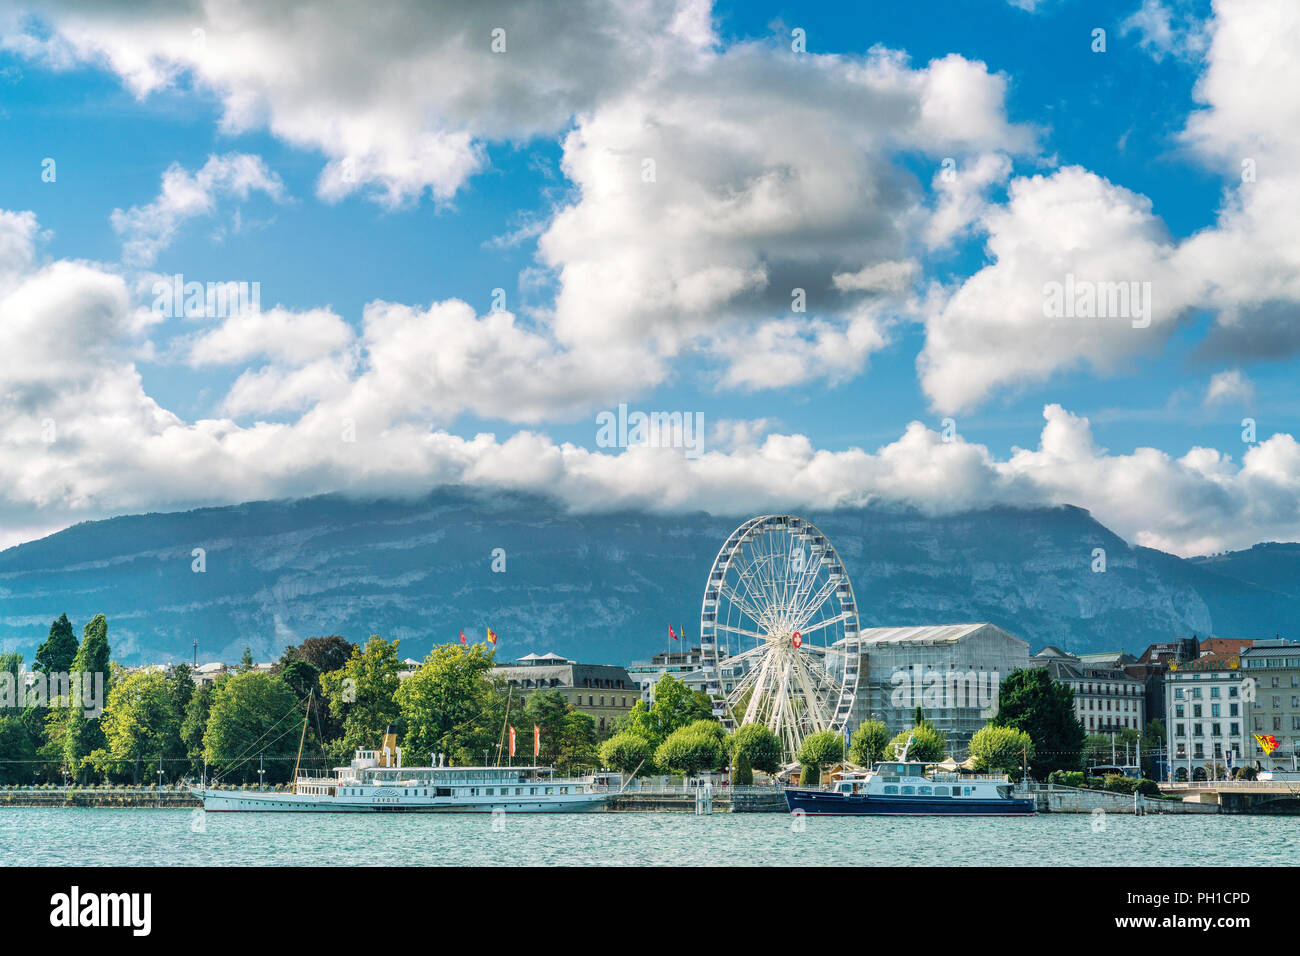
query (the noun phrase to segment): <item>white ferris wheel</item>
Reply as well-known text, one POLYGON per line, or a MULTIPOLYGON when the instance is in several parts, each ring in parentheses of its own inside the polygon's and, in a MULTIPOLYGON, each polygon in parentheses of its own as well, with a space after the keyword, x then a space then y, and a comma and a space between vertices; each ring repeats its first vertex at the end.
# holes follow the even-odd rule
POLYGON ((714 713, 728 728, 751 722, 764 724, 778 736, 787 759, 793 757, 805 735, 829 729, 841 733, 848 722, 858 682, 860 625, 852 586, 841 560, 829 541, 812 523, 793 515, 771 515, 751 518, 733 532, 722 547, 709 574, 702 603, 700 639, 706 687, 714 702, 714 713))

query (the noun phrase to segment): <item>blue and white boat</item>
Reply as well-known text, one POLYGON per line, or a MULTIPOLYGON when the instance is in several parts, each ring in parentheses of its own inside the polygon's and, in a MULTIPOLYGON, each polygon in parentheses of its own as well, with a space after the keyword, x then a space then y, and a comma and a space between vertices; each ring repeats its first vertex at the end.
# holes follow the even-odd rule
POLYGON ((833 776, 829 786, 821 789, 788 788, 784 791, 789 811, 823 815, 971 816, 1031 816, 1036 814, 1036 800, 1027 793, 1016 794, 1012 781, 1005 775, 978 775, 927 771, 927 763, 906 760, 906 747, 899 760, 876 763, 869 771, 842 772, 833 776))

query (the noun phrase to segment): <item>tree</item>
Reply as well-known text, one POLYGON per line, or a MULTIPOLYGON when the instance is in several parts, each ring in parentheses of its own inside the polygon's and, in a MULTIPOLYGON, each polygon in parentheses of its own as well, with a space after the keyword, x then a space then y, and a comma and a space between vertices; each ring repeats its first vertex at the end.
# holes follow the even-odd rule
POLYGON ((557 750, 557 765, 562 774, 571 775, 578 770, 595 767, 598 763, 596 726, 594 718, 589 714, 570 709, 564 718, 557 750))
MULTIPOLYGON (((494 665, 494 652, 485 644, 444 644, 435 646, 420 667, 399 686, 395 686, 395 704, 406 728, 402 749, 421 760, 430 759, 433 754, 444 753, 456 764, 480 764, 486 750, 490 757, 496 753, 501 731, 501 695, 488 679, 494 665)), ((396 662, 396 641, 391 646, 392 661, 396 662)), ((350 726, 345 735, 358 733, 356 726, 350 726)), ((375 665, 378 670, 387 670, 387 663, 375 665)), ((368 651, 379 638, 372 638, 367 647, 368 651)), ((371 726, 381 732, 377 719, 371 726)), ((393 669, 391 682, 398 683, 393 669)), ((387 659, 376 654, 376 661, 387 659)), ((346 725, 354 719, 350 714, 346 725)))
POLYGON ((167 679, 168 688, 171 699, 173 709, 178 718, 178 724, 184 715, 195 690, 195 685, 190 666, 184 663, 180 663, 173 668, 167 679))
POLYGON ((24 655, 18 652, 4 652, 0 654, 0 675, 9 674, 14 682, 15 692, 21 671, 24 655))
POLYGON ((35 661, 36 669, 46 674, 57 673, 68 673, 72 671, 74 660, 78 650, 78 645, 72 625, 64 613, 56 620, 52 622, 47 639, 39 647, 36 653, 35 661))
POLYGON ((257 772, 259 757, 265 757, 268 782, 287 781, 291 775, 298 748, 302 723, 298 700, 292 691, 278 675, 256 672, 233 674, 217 686, 204 736, 204 753, 208 763, 225 775, 237 775, 245 782, 257 772))
POLYGON ((183 753, 180 732, 181 719, 175 708, 175 697, 166 677, 158 671, 140 671, 124 675, 110 693, 101 721, 106 741, 105 754, 97 761, 104 769, 123 774, 129 769, 133 783, 139 785, 143 773, 152 779, 159 768, 166 769, 165 761, 178 759, 183 753))
POLYGON ((1157 776, 1158 765, 1158 756, 1166 747, 1165 732, 1165 724, 1161 719, 1157 718, 1147 722, 1141 736, 1142 760, 1146 776, 1153 779, 1157 776))
POLYGON ((711 718, 704 718, 674 730, 655 751, 654 761, 659 767, 690 776, 721 767, 726 757, 726 735, 720 724, 711 718))
POLYGON ((781 746, 779 738, 765 724, 750 723, 741 725, 730 738, 730 750, 733 763, 743 757, 751 770, 755 769, 771 774, 777 773, 781 765, 781 746))
POLYGON ((904 749, 911 738, 911 746, 907 748, 907 759, 930 763, 942 761, 947 755, 947 741, 945 735, 927 722, 902 731, 893 738, 886 747, 886 759, 900 759, 904 749))
POLYGON ((255 669, 255 662, 250 647, 246 646, 243 651, 240 663, 236 669, 237 673, 248 673, 255 669))
POLYGON ((522 725, 530 730, 535 725, 540 729, 540 743, 539 764, 556 764, 566 719, 571 709, 561 692, 551 690, 539 690, 529 694, 522 710, 522 725))
POLYGON ((37 752, 31 736, 21 717, 14 715, 0 716, 0 782, 13 785, 25 785, 34 782, 35 777, 37 752))
POLYGON ((398 676, 401 665, 398 655, 399 641, 387 641, 377 635, 372 635, 363 648, 356 648, 343 668, 321 675, 321 684, 332 714, 343 721, 342 749, 346 753, 378 746, 384 733, 402 715, 394 696, 400 683, 398 676))
POLYGON ((1078 770, 1082 766, 1085 730, 1075 716, 1073 694, 1069 687, 1052 679, 1045 667, 1014 670, 1001 684, 999 690, 998 712, 991 722, 998 726, 1012 727, 1026 732, 1035 745, 1036 755, 1030 766, 1030 775, 1042 781, 1054 770, 1078 770))
MULTIPOLYGON (((98 717, 87 716, 81 701, 67 701, 72 706, 64 706, 51 714, 50 720, 63 724, 61 735, 65 761, 69 771, 80 779, 85 769, 85 759, 91 752, 105 747, 105 741, 98 717)), ((111 692, 110 651, 107 634, 107 622, 104 614, 98 614, 84 627, 82 641, 73 660, 71 671, 82 686, 94 682, 95 675, 99 675, 105 693, 111 692)))
POLYGON ((748 786, 753 784, 753 771, 747 753, 741 752, 739 756, 733 759, 732 768, 732 785, 737 786, 748 786))
POLYGON ((976 771, 984 773, 1009 773, 1017 780, 1022 775, 1026 755, 1031 762, 1035 754, 1033 744, 1028 734, 1018 729, 989 724, 972 735, 970 743, 970 754, 976 771))
POLYGON ((696 721, 712 718, 712 702, 704 692, 690 690, 684 683, 671 675, 663 675, 655 685, 653 703, 648 709, 642 701, 638 701, 629 715, 626 729, 633 730, 657 744, 663 742, 675 731, 696 721))
POLYGON ((334 635, 325 637, 315 637, 304 640, 300 645, 286 647, 280 663, 285 666, 292 660, 300 660, 314 667, 322 674, 343 668, 356 649, 356 646, 341 636, 334 635))
POLYGON ((891 739, 886 725, 882 721, 871 720, 862 723, 852 735, 849 752, 850 759, 860 766, 869 767, 885 758, 886 747, 891 739))
POLYGON ((291 660, 279 670, 279 675, 294 691, 300 700, 305 700, 311 693, 319 688, 320 673, 314 665, 302 659, 295 658, 291 660))
POLYGON ((843 736, 834 731, 827 730, 814 733, 804 738, 795 756, 801 766, 800 777, 800 785, 805 787, 816 786, 820 781, 820 774, 822 768, 843 760, 844 752, 843 736))
POLYGON ((636 730, 624 730, 607 739, 599 747, 599 755, 602 765, 626 774, 636 772, 638 768, 646 769, 646 763, 652 759, 655 749, 654 743, 636 730))
POLYGON ((184 751, 190 762, 190 769, 195 772, 201 767, 204 757, 204 748, 203 739, 206 731, 215 691, 212 685, 206 684, 195 689, 183 713, 180 728, 180 738, 184 751))

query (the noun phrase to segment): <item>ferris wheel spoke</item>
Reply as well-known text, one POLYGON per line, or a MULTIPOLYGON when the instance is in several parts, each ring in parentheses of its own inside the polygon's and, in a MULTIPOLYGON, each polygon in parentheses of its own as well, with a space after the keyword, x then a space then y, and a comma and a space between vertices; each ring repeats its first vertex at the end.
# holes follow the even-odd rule
POLYGON ((798 629, 801 635, 805 636, 827 627, 852 618, 854 616, 849 612, 842 611, 834 616, 823 620, 815 624, 801 626, 798 629))
POLYGON ((716 626, 717 630, 727 631, 727 632, 750 637, 760 640, 766 640, 766 635, 742 628, 729 625, 717 624, 716 626))
POLYGON ((798 618, 805 623, 812 619, 813 615, 826 603, 834 593, 839 583, 829 580, 816 591, 818 592, 799 609, 798 618))

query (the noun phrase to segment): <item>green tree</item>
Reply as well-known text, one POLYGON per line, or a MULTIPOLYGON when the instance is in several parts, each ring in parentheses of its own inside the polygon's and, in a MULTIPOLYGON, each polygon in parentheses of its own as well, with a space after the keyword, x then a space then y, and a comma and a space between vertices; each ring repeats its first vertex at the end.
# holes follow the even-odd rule
POLYGON ((257 779, 258 759, 265 758, 266 782, 283 782, 290 778, 298 748, 302 723, 302 712, 295 694, 278 675, 256 672, 232 675, 216 687, 204 737, 204 753, 208 763, 226 777, 234 776, 241 780, 257 779))
POLYGON ((341 636, 333 636, 307 638, 298 646, 287 646, 280 662, 286 666, 291 660, 300 660, 316 668, 319 673, 324 674, 342 668, 356 651, 356 646, 341 636))
POLYGON ((1075 716, 1073 694, 1069 687, 1052 679, 1045 667, 1014 670, 1001 684, 999 690, 998 712, 991 722, 998 726, 1012 727, 1026 732, 1035 744, 1036 754, 1030 765, 1030 773, 1035 779, 1043 780, 1054 770, 1079 770, 1082 764, 1085 730, 1075 716))
POLYGON ((177 760, 183 753, 180 732, 181 719, 175 708, 175 695, 166 677, 159 671, 139 671, 122 676, 110 692, 101 722, 106 741, 105 756, 98 761, 103 767, 124 775, 128 770, 135 785, 142 783, 142 774, 152 781, 161 765, 164 771, 178 769, 175 764, 168 766, 167 761, 177 760))
POLYGON ((891 739, 886 724, 877 720, 870 720, 861 724, 852 736, 848 755, 852 761, 860 766, 869 767, 885 758, 886 747, 891 739))
POLYGON ((540 729, 540 752, 538 760, 541 764, 552 765, 557 763, 566 720, 571 709, 561 692, 550 690, 539 690, 529 694, 523 708, 522 725, 530 731, 534 725, 540 729))
POLYGON ((278 671, 280 677, 292 688, 299 699, 304 700, 314 691, 319 689, 320 673, 314 665, 302 659, 295 658, 291 660, 278 671))
MULTIPOLYGON (((87 769, 85 762, 91 752, 105 748, 106 743, 98 717, 88 716, 81 700, 73 700, 52 711, 49 720, 62 724, 62 743, 64 760, 69 772, 82 781, 87 769)), ((104 614, 98 614, 84 627, 82 641, 73 660, 71 671, 82 686, 93 685, 95 677, 99 676, 106 694, 111 692, 110 649, 107 633, 107 622, 104 614)))
POLYGON ((180 663, 174 667, 167 677, 167 683, 173 709, 179 720, 182 719, 195 690, 195 684, 190 666, 184 663, 180 663))
POLYGON ((1015 728, 998 726, 990 724, 975 733, 970 742, 970 754, 976 771, 983 773, 1008 773, 1016 780, 1022 776, 1025 758, 1032 762, 1034 755, 1034 746, 1028 734, 1015 728))
POLYGON ((180 727, 180 738, 184 751, 190 762, 190 772, 198 772, 202 766, 204 758, 204 738, 216 689, 209 683, 196 688, 185 708, 180 727))
POLYGON ((665 675, 655 684, 653 704, 648 708, 639 700, 630 713, 625 729, 634 731, 657 744, 666 740, 673 732, 698 720, 712 719, 712 702, 704 692, 690 690, 684 683, 671 675, 665 675))
POLYGON ((945 735, 926 722, 903 731, 893 738, 886 747, 886 759, 899 759, 910 737, 912 742, 907 751, 907 761, 940 762, 947 756, 947 741, 945 735))
POLYGON ((34 782, 37 765, 37 757, 36 748, 27 727, 20 716, 14 715, 0 716, 0 782, 12 785, 26 785, 34 782))
POLYGON ((834 731, 827 730, 814 733, 804 738, 795 756, 801 766, 800 777, 800 785, 806 787, 816 786, 820 781, 821 769, 843 760, 844 754, 844 744, 842 736, 834 731))
POLYGON ((400 682, 397 674, 402 668, 398 655, 399 641, 387 641, 377 635, 372 635, 364 647, 355 649, 346 664, 338 670, 321 675, 321 684, 332 714, 343 721, 342 749, 346 753, 378 746, 386 730, 402 716, 395 696, 400 682))
MULTIPOLYGON (((397 687, 396 670, 375 687, 374 693, 381 693, 387 686, 406 728, 402 749, 422 762, 437 753, 445 754, 456 764, 480 764, 486 751, 490 760, 495 756, 501 729, 501 695, 488 678, 494 665, 494 652, 485 644, 442 644, 434 647, 419 668, 397 687)), ((387 652, 375 654, 375 670, 387 675, 390 668, 387 652)), ((378 718, 371 717, 371 727, 382 734, 378 718)), ((386 722, 394 719, 381 710, 377 716, 386 722)), ((392 662, 396 662, 396 642, 390 645, 392 662)), ((349 725, 347 734, 358 734, 357 728, 349 725)), ((366 653, 379 638, 372 638, 366 653)), ((358 677, 358 703, 362 685, 358 677)), ((353 719, 354 709, 344 726, 353 719)))
POLYGON ((655 751, 654 761, 659 767, 690 776, 721 767, 726 759, 726 735, 720 724, 711 717, 697 720, 686 726, 674 730, 655 751))
POLYGON ((13 680, 14 698, 17 701, 17 689, 24 655, 18 652, 2 652, 0 656, 0 675, 9 674, 13 680))
POLYGON ((255 662, 250 647, 246 646, 243 651, 240 663, 236 668, 237 673, 247 673, 255 669, 255 662))
POLYGON ((654 743, 637 730, 624 730, 604 741, 599 747, 599 757, 603 766, 628 774, 636 772, 639 766, 645 773, 654 767, 648 762, 652 760, 655 749, 654 743))
POLYGON ((733 759, 732 768, 732 785, 737 786, 748 786, 753 784, 753 769, 750 763, 748 753, 742 751, 738 756, 733 759))
POLYGON ((562 774, 571 775, 583 769, 596 767, 599 761, 597 750, 597 732, 594 718, 589 714, 571 709, 565 716, 560 734, 558 751, 556 764, 562 774))
POLYGON ((1148 721, 1142 732, 1141 738, 1142 760, 1145 775, 1153 780, 1157 775, 1157 755, 1166 748, 1165 725, 1161 719, 1157 718, 1148 721))
POLYGON ((730 737, 730 751, 733 763, 744 757, 750 769, 755 769, 771 774, 777 773, 781 766, 781 745, 779 739, 766 725, 752 722, 741 726, 730 737))
POLYGON ((71 672, 78 649, 78 643, 72 626, 65 613, 51 624, 47 639, 40 645, 36 653, 35 661, 36 669, 47 674, 71 672))

